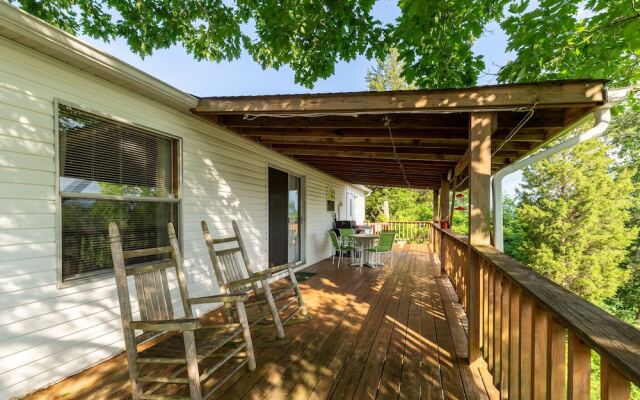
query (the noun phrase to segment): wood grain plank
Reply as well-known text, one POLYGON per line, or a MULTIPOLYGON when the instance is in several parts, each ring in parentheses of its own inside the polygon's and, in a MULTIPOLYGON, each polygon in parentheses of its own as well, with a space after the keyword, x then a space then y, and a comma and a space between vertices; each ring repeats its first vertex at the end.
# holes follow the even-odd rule
POLYGON ((548 378, 548 342, 549 316, 545 310, 536 305, 534 308, 533 323, 533 346, 532 351, 533 353, 531 371, 532 369, 532 400, 545 400, 549 392, 547 376, 548 378))
POLYGON ((588 400, 590 396, 591 358, 591 349, 587 346, 573 333, 569 331, 568 338, 568 349, 567 353, 568 357, 568 400, 588 400))
POLYGON ((549 318, 548 340, 548 351, 547 386, 549 391, 548 398, 552 400, 562 400, 566 398, 566 376, 565 343, 566 332, 565 328, 552 318, 549 318))

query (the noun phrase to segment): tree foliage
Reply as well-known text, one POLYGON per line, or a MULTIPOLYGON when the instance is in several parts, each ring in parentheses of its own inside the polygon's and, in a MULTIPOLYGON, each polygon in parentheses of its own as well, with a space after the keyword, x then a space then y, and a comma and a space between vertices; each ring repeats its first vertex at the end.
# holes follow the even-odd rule
POLYGON ((382 59, 377 60, 376 65, 368 70, 366 77, 366 82, 370 91, 393 91, 400 90, 415 89, 415 85, 409 84, 407 82, 402 74, 404 69, 404 63, 399 58, 398 49, 392 48, 386 56, 382 59))
POLYGON ((597 304, 602 304, 604 299, 614 295, 621 283, 625 282, 627 273, 618 265, 625 259, 628 249, 638 234, 637 228, 629 226, 631 215, 630 211, 633 187, 631 180, 631 172, 627 169, 615 170, 613 159, 606 154, 610 148, 599 141, 590 141, 534 164, 523 171, 524 180, 522 188, 518 191, 520 203, 516 212, 517 218, 523 237, 520 248, 522 261, 537 271, 578 294, 597 304))
POLYGON ((535 9, 527 10, 528 1, 513 2, 510 7, 511 14, 500 23, 509 38, 508 51, 515 52, 515 58, 500 70, 499 80, 504 82, 533 81, 553 79, 588 78, 608 78, 616 85, 627 85, 637 83, 640 78, 640 10, 633 0, 541 0, 535 9))
POLYGON ((389 205, 390 220, 399 221, 429 221, 433 219, 433 210, 432 203, 433 199, 431 191, 399 188, 377 187, 369 187, 372 191, 370 195, 366 198, 366 216, 367 220, 377 222, 384 222, 383 211, 383 204, 386 200, 389 205))
POLYGON ((509 49, 516 57, 500 70, 498 78, 500 82, 510 82, 565 78, 608 78, 616 85, 637 83, 639 79, 640 45, 640 11, 633 0, 542 0, 534 5, 527 0, 451 0, 447 1, 399 0, 400 15, 395 22, 384 24, 371 14, 376 0, 317 1, 311 0, 194 0, 186 1, 168 0, 146 1, 111 0, 10 0, 29 12, 73 34, 81 33, 107 41, 116 38, 126 39, 132 51, 144 57, 156 50, 180 44, 197 59, 218 61, 238 59, 245 51, 264 68, 291 66, 297 82, 311 88, 317 80, 333 75, 337 62, 353 60, 361 54, 370 59, 382 59, 390 48, 397 48, 405 80, 419 87, 457 87, 474 85, 486 66, 481 55, 474 53, 473 46, 486 30, 489 23, 499 23, 508 36, 509 49))

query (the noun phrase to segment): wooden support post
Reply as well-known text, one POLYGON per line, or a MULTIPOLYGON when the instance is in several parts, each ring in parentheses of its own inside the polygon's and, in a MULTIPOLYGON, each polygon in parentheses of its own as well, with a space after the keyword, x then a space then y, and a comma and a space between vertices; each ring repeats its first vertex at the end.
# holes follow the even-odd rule
POLYGON ((440 209, 439 213, 440 221, 446 221, 450 222, 449 219, 449 210, 448 206, 449 200, 449 186, 450 182, 444 176, 441 180, 440 199, 440 209))
POLYGON ((439 222, 440 215, 439 212, 439 191, 437 190, 433 190, 433 221, 435 222, 439 222))
MULTIPOLYGON (((439 214, 440 218, 441 228, 443 228, 442 224, 443 220, 448 222, 448 211, 449 189, 449 181, 446 180, 446 176, 441 178, 440 200, 439 204, 440 208, 439 214)), ((445 253, 446 251, 446 240, 444 240, 444 236, 442 234, 440 244, 440 254, 439 254, 441 265, 441 272, 444 272, 445 261, 446 257, 445 253)))
MULTIPOLYGON (((491 144, 491 135, 496 126, 496 114, 489 112, 471 113, 469 136, 469 158, 470 162, 469 175, 469 242, 470 246, 479 244, 483 245, 490 244, 489 215, 490 209, 491 144)), ((479 256, 470 248, 468 254, 468 279, 467 302, 469 309, 468 317, 469 335, 468 346, 469 362, 473 363, 481 357, 480 344, 480 287, 482 280, 479 265, 479 256)))

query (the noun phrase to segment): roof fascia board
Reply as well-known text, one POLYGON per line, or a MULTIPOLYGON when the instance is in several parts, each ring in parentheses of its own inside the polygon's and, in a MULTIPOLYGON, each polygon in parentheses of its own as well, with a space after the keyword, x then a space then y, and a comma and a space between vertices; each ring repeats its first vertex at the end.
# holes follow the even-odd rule
POLYGON ((199 99, 195 96, 186 93, 106 53, 95 48, 74 36, 65 32, 10 4, 4 0, 0 0, 0 35, 11 40, 85 71, 149 98, 182 111, 188 111, 197 106, 199 99))

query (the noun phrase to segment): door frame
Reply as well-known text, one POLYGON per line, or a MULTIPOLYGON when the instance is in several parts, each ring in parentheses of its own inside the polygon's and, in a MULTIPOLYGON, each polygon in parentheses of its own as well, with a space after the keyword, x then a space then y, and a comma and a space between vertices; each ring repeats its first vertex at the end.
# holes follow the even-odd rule
POLYGON ((306 264, 306 213, 306 175, 292 171, 293 170, 271 163, 267 163, 265 169, 266 191, 266 203, 267 207, 266 212, 266 233, 267 241, 266 245, 267 251, 267 266, 269 262, 269 245, 270 241, 269 228, 269 212, 270 208, 269 193, 269 168, 274 169, 286 173, 291 176, 294 176, 300 179, 301 188, 300 189, 300 243, 301 249, 300 260, 294 264, 298 267, 306 264))

